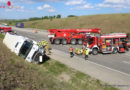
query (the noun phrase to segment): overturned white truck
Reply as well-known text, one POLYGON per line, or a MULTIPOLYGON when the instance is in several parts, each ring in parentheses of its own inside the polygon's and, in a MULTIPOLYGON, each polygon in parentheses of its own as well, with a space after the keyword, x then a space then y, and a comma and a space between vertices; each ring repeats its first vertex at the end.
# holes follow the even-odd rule
POLYGON ((3 41, 4 44, 10 49, 11 49, 12 52, 17 53, 15 54, 23 57, 23 58, 29 62, 42 63, 44 60, 45 55, 46 57, 45 53, 44 48, 39 48, 39 45, 38 47, 37 42, 26 37, 21 36, 17 35, 13 35, 9 33, 6 33, 5 37, 3 41))

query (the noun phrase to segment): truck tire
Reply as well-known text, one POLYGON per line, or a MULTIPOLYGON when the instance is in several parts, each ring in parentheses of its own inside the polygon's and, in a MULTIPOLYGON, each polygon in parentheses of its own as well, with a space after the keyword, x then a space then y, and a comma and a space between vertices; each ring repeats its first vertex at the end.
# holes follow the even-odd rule
POLYGON ((40 64, 39 57, 40 56, 44 56, 40 53, 37 53, 37 54, 33 60, 33 63, 38 64, 40 64))
POLYGON ((118 51, 118 49, 116 48, 113 49, 113 54, 116 54, 118 51))
POLYGON ((60 39, 56 39, 55 38, 54 43, 58 45, 59 43, 60 45, 60 39))
POLYGON ((96 48, 95 47, 92 51, 93 56, 94 55, 97 55, 98 53, 98 49, 96 48))
POLYGON ((82 45, 83 43, 82 39, 79 39, 78 42, 79 45, 82 45))
POLYGON ((62 44, 65 45, 67 44, 67 40, 66 39, 62 39, 62 44))
POLYGON ((71 42, 72 45, 75 45, 76 43, 76 39, 72 39, 71 42))

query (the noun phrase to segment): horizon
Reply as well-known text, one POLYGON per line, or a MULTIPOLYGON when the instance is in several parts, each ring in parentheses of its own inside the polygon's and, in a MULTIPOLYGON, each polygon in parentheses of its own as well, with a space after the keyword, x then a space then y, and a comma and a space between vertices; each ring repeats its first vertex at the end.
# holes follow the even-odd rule
POLYGON ((23 0, 18 0, 20 1, 14 0, 0 0, 0 19, 28 19, 34 17, 52 16, 60 14, 63 17, 61 18, 65 18, 69 15, 82 16, 94 15, 105 14, 115 14, 130 13, 130 0, 98 0, 94 1, 90 0, 36 0, 27 0, 29 1, 23 0), (10 1, 10 4, 6 2, 10 1))

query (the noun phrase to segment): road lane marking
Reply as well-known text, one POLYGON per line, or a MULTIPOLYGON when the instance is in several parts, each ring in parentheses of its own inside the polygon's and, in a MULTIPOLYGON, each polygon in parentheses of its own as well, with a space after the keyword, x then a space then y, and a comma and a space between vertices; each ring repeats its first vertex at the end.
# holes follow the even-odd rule
POLYGON ((123 61, 123 63, 128 64, 130 64, 130 62, 128 61, 123 61))
POLYGON ((130 74, 128 74, 124 72, 111 68, 100 64, 96 63, 92 61, 88 61, 87 59, 88 62, 96 65, 110 70, 123 74, 130 77, 130 74))

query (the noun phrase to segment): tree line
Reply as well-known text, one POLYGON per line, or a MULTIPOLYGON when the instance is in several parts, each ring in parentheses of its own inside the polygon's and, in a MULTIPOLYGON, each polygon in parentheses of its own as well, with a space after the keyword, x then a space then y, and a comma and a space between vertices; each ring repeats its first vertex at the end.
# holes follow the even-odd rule
POLYGON ((58 15, 50 16, 37 17, 33 17, 28 19, 30 21, 37 20, 50 19, 50 20, 58 18, 62 18, 62 17, 59 13, 58 15))

